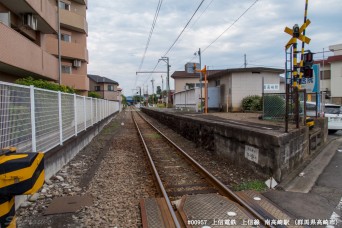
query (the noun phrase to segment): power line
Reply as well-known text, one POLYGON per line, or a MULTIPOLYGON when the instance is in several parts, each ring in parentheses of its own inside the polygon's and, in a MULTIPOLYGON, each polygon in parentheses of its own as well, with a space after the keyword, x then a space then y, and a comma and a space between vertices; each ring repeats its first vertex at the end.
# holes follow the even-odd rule
POLYGON ((202 0, 201 2, 194 13, 193 14, 192 16, 183 29, 174 42, 170 47, 168 50, 163 56, 166 56, 176 43, 180 37, 183 33, 184 31, 187 27, 195 15, 198 11, 201 6, 205 0, 202 0))
MULTIPOLYGON (((200 15, 200 16, 197 17, 196 20, 195 20, 187 31, 187 32, 184 33, 187 33, 192 28, 196 25, 199 20, 205 13, 211 5, 212 4, 214 0, 211 0, 211 1, 202 12, 200 15)), ((181 38, 180 41, 182 40, 181 38)), ((184 39, 184 36, 183 37, 184 39)))
MULTIPOLYGON (((202 54, 203 53, 213 44, 225 33, 235 24, 252 8, 259 0, 254 0, 256 1, 252 3, 238 18, 226 29, 215 39, 205 48, 202 50, 202 54)), ((189 62, 190 62, 196 58, 194 55, 190 60, 186 61, 189 62)), ((179 67, 178 69, 180 69, 179 67)))
POLYGON ((203 49, 202 53, 203 53, 213 44, 225 33, 235 24, 252 8, 259 0, 254 0, 256 1, 252 3, 251 6, 248 7, 234 22, 226 29, 212 42, 205 48, 203 49))
POLYGON ((144 61, 146 54, 148 48, 150 43, 151 39, 156 23, 158 17, 163 1, 164 0, 159 0, 157 8, 155 14, 154 18, 149 35, 144 52, 139 68, 138 72, 139 71, 140 71, 144 62, 144 61))
MULTIPOLYGON (((159 13, 163 2, 163 0, 159 0, 155 14, 154 18, 149 35, 144 52, 143 56, 141 60, 140 67, 139 65, 139 70, 137 71, 140 71, 143 65, 147 50, 149 46, 152 35, 154 30, 159 13)), ((135 87, 136 87, 138 78, 136 75, 135 83, 135 87)))

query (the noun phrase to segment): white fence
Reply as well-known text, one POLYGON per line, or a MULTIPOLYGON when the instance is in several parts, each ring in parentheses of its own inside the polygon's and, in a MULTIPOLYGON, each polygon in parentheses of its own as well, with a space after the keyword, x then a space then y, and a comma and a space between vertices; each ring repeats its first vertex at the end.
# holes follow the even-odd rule
POLYGON ((199 110, 200 106, 200 89, 198 88, 194 88, 196 89, 192 89, 184 91, 179 92, 174 94, 174 104, 175 108, 182 108, 195 110, 196 112, 199 110))
POLYGON ((45 152, 61 144, 67 140, 114 113, 119 111, 120 107, 119 102, 85 97, 74 94, 70 94, 36 88, 32 86, 23 86, 15 84, 0 82, 0 149, 9 146, 16 146, 19 152, 25 152, 30 151, 34 152, 39 151, 45 152))
MULTIPOLYGON (((182 108, 189 109, 197 111, 195 112, 199 111, 200 105, 200 88, 196 88, 188 90, 179 92, 174 94, 174 104, 175 108, 182 108)), ((208 87, 208 108, 220 108, 220 87, 208 87)), ((205 97, 204 90, 204 88, 202 92, 202 97, 204 98, 205 97)))

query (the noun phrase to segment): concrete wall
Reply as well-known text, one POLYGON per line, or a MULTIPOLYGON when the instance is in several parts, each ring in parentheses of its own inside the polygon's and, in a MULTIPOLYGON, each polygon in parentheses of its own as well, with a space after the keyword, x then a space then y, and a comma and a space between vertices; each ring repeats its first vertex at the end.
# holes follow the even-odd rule
POLYGON ((342 91, 341 87, 342 83, 342 61, 340 62, 334 62, 330 63, 331 65, 331 96, 334 97, 342 97, 342 91))
POLYGON ((175 86, 175 93, 182 91, 186 90, 185 89, 186 82, 187 83, 201 83, 199 82, 200 78, 176 78, 178 79, 174 80, 175 86))
MULTIPOLYGON (((256 72, 258 73, 250 72, 242 72, 238 73, 232 73, 232 86, 231 84, 232 91, 232 101, 230 107, 232 111, 241 111, 241 103, 242 99, 250 95, 257 95, 261 96, 262 94, 263 85, 262 81, 264 77, 264 84, 278 84, 280 88, 280 79, 278 75, 274 73, 264 72, 256 72)), ((281 90, 270 90, 264 92, 275 93, 279 93, 281 90)))
POLYGON ((287 134, 279 131, 265 130, 243 126, 239 126, 226 123, 213 123, 207 120, 189 117, 175 113, 164 112, 143 108, 142 111, 166 125, 186 138, 194 142, 198 145, 221 156, 235 163, 240 166, 248 166, 266 178, 272 176, 278 181, 283 180, 287 175, 301 164, 310 155, 309 146, 309 131, 307 127, 296 130, 292 130, 287 134))

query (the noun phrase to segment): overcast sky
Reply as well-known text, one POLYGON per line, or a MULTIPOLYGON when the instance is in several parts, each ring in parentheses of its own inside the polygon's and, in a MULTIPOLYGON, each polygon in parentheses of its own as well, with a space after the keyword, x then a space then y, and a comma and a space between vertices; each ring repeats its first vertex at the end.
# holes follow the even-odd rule
MULTIPOLYGON (((211 69, 222 69, 244 67, 244 54, 247 54, 247 67, 263 66, 267 67, 284 68, 285 57, 284 46, 291 37, 283 31, 286 26, 291 28, 296 22, 300 26, 304 19, 305 0, 205 0, 182 35, 172 49, 166 55, 170 60, 170 75, 177 70, 184 70, 185 62, 198 62, 198 57, 193 55, 200 47, 202 51, 202 66, 207 65, 211 69), (240 19, 236 21, 249 7, 251 7, 240 19), (221 38, 217 39, 222 34, 221 38)), ((148 86, 151 93, 151 79, 155 79, 155 86, 162 86, 161 74, 164 79, 164 89, 165 87, 166 73, 144 74, 135 75, 140 66, 159 0, 88 0, 87 22, 89 27, 88 40, 89 60, 88 73, 104 76, 117 81, 126 96, 131 95, 138 86, 144 87, 148 86)), ((160 59, 170 48, 200 4, 203 0, 163 0, 159 14, 142 67, 140 71, 150 71, 154 69, 160 59)), ((309 0, 308 17, 311 22, 305 33, 313 40, 305 47, 315 52, 322 52, 324 48, 327 52, 329 46, 342 43, 342 0, 309 0)), ((157 65, 156 71, 166 71, 166 65, 163 61, 157 65)), ((170 77, 170 88, 174 89, 174 82, 170 77)), ((314 58, 319 59, 323 57, 322 53, 318 53, 314 58)), ((332 55, 328 51, 325 56, 332 55)))

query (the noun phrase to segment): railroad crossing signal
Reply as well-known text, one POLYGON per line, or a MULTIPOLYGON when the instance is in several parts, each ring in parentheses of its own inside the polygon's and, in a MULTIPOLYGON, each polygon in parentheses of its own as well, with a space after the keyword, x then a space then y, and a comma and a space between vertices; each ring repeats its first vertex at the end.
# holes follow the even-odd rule
POLYGON ((297 24, 291 29, 287 27, 285 28, 284 32, 285 32, 292 36, 292 37, 288 42, 285 47, 286 47, 286 50, 292 45, 297 42, 297 38, 298 39, 307 44, 309 44, 311 40, 310 38, 302 34, 305 29, 310 25, 311 22, 308 18, 304 24, 300 27, 300 29, 297 24), (298 27, 299 29, 297 30, 298 27))
POLYGON ((310 50, 308 52, 304 54, 303 59, 303 67, 301 69, 303 72, 305 78, 312 78, 313 76, 313 71, 312 66, 314 62, 313 57, 314 52, 313 54, 310 50))

